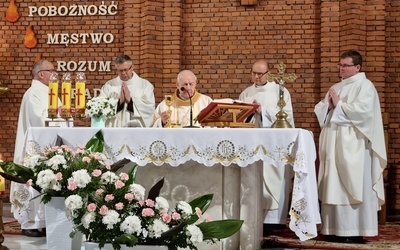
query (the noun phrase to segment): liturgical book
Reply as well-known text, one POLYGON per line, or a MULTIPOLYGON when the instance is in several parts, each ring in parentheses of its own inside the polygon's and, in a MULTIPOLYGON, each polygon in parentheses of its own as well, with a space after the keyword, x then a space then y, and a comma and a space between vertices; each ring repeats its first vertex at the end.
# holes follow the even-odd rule
POLYGON ((206 108, 201 111, 197 117, 197 119, 202 126, 221 127, 255 127, 255 124, 251 123, 246 123, 245 121, 247 117, 255 112, 259 105, 244 102, 227 98, 228 99, 217 99, 210 103, 206 108))

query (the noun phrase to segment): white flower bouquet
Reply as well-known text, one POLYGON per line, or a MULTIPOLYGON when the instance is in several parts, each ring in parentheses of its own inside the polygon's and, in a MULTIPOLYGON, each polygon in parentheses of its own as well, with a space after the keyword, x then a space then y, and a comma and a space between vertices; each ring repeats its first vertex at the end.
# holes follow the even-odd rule
POLYGON ((103 116, 108 118, 112 117, 116 115, 116 111, 118 100, 114 98, 100 96, 93 98, 86 103, 85 115, 88 117, 99 117, 103 116))

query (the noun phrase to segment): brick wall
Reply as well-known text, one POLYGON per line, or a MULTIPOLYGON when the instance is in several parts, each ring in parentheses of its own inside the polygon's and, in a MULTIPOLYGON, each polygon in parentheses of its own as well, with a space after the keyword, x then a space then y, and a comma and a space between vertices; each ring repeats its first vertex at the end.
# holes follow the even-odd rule
MULTIPOLYGON (((298 77, 294 83, 286 85, 292 96, 296 126, 314 131, 317 145, 320 128, 313 112, 315 104, 322 98, 329 87, 339 80, 337 64, 342 51, 352 48, 359 49, 365 59, 363 69, 376 85, 382 102, 382 111, 390 114, 389 137, 389 173, 388 205, 389 213, 400 213, 400 165, 400 136, 398 107, 399 99, 399 62, 400 10, 399 1, 352 0, 342 1, 320 0, 258 0, 256 5, 242 5, 240 0, 222 0, 218 1, 204 0, 154 0, 150 1, 136 0, 114 1, 118 6, 116 15, 75 16, 71 17, 28 16, 28 6, 67 6, 83 4, 98 6, 102 2, 58 1, 16 1, 21 17, 16 23, 7 22, 4 17, 10 0, 0 0, 0 9, 3 14, 0 23, 0 81, 10 86, 10 91, 0 98, 0 156, 2 160, 12 160, 18 112, 23 93, 30 86, 32 65, 36 56, 40 55, 53 61, 112 61, 119 54, 126 53, 134 59, 135 72, 151 81, 155 87, 156 103, 160 102, 164 95, 174 90, 176 74, 182 69, 192 69, 199 78, 198 90, 215 98, 238 98, 240 92, 250 84, 250 67, 255 60, 264 59, 269 61, 272 72, 276 73, 275 65, 281 61, 285 63, 289 73, 295 73, 298 77), (109 44, 82 43, 65 45, 47 43, 47 33, 95 33, 113 33, 114 41, 109 44), (35 49, 28 49, 22 44, 27 25, 32 25, 40 43, 35 49)), ((115 77, 115 72, 87 71, 88 88, 99 88, 109 79, 115 77)), ((106 6, 112 1, 105 1, 106 6)))

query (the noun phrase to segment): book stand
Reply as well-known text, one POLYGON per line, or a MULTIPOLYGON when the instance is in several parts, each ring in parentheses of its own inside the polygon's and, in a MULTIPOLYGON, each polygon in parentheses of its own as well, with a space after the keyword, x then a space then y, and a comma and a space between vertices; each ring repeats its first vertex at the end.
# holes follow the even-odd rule
POLYGON ((245 120, 249 115, 253 114, 259 105, 252 104, 246 103, 225 103, 211 102, 205 109, 201 111, 197 117, 197 119, 203 127, 207 126, 214 127, 227 127, 248 128, 255 127, 255 123, 246 123, 245 120))

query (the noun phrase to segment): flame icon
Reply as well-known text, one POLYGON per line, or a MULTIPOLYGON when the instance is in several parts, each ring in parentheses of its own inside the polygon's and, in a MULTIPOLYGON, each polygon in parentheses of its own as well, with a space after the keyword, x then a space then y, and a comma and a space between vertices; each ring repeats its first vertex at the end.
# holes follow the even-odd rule
POLYGON ((33 29, 32 25, 30 25, 27 29, 26 34, 24 39, 24 43, 25 47, 31 49, 36 47, 38 43, 38 41, 34 32, 33 29))
POLYGON ((18 12, 18 8, 15 3, 15 0, 11 0, 6 12, 6 20, 10 22, 16 22, 19 18, 20 16, 18 12))
POLYGON ((42 54, 37 54, 35 58, 34 63, 35 63, 40 60, 42 59, 42 54))

